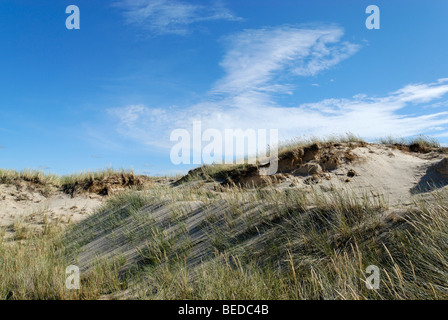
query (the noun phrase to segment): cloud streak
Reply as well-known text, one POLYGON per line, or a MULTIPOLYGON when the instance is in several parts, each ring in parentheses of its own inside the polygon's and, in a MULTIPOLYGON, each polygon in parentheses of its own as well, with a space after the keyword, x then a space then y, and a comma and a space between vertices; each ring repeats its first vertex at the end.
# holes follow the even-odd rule
POLYGON ((423 99, 428 102, 441 98, 448 93, 448 82, 437 81, 433 83, 418 85, 410 85, 383 97, 371 97, 363 95, 359 95, 346 99, 328 99, 313 103, 303 104, 296 107, 283 107, 268 105, 248 105, 247 109, 240 107, 225 107, 223 102, 212 102, 199 104, 184 110, 180 109, 163 112, 163 116, 159 118, 154 116, 160 112, 142 105, 119 108, 110 111, 119 118, 119 133, 146 144, 162 147, 168 147, 169 134, 173 130, 179 128, 190 130, 194 120, 201 120, 203 129, 213 128, 222 131, 226 129, 245 129, 252 128, 279 129, 281 139, 289 139, 306 134, 320 136, 352 132, 368 139, 372 139, 389 135, 401 136, 405 137, 428 132, 441 137, 447 137, 448 112, 444 111, 422 115, 407 114, 399 111, 404 111, 413 104, 419 103, 423 99), (419 86, 418 92, 409 91, 419 86))
POLYGON ((343 32, 342 28, 334 27, 307 29, 289 26, 283 26, 275 28, 266 28, 254 30, 247 30, 236 35, 225 39, 227 50, 223 60, 220 64, 226 72, 225 78, 219 80, 212 91, 216 93, 234 94, 252 90, 260 92, 270 92, 287 91, 288 87, 277 84, 270 84, 274 79, 279 80, 283 74, 292 74, 305 76, 314 75, 333 66, 356 52, 360 46, 346 42, 340 43, 343 32))
POLYGON ((114 3, 115 6, 124 10, 124 15, 126 22, 139 27, 153 35, 173 34, 182 35, 189 33, 190 29, 190 25, 207 21, 215 21, 219 20, 230 21, 242 20, 236 16, 220 2, 214 2, 213 4, 203 5, 188 3, 186 1, 174 0, 123 0, 114 3))

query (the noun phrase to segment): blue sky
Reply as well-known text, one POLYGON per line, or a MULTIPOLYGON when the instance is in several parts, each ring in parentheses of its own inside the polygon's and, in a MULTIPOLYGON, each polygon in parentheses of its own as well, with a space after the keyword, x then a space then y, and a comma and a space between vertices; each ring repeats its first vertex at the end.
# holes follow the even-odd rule
POLYGON ((179 128, 191 130, 193 120, 201 120, 203 127, 220 130, 236 128, 277 128, 281 140, 303 135, 324 135, 351 132, 370 140, 389 135, 403 137, 424 134, 436 137, 443 143, 448 143, 448 40, 448 1, 387 1, 381 0, 333 1, 245 0, 241 1, 131 0, 90 1, 84 0, 60 1, 2 0, 0 7, 0 167, 10 169, 40 169, 61 174, 109 167, 134 168, 137 172, 155 175, 183 172, 192 166, 174 166, 170 160, 170 132, 179 128), (366 6, 376 4, 381 10, 381 30, 368 30, 365 26, 366 6), (81 30, 67 30, 65 8, 71 4, 80 7, 81 30))

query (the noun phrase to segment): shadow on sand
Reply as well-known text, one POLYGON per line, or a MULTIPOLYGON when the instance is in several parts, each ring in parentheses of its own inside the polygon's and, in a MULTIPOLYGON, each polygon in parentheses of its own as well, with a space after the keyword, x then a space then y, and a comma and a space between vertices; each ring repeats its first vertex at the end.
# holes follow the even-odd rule
POLYGON ((443 187, 447 185, 448 185, 448 179, 443 177, 434 167, 432 167, 427 170, 426 174, 422 177, 416 186, 415 186, 410 190, 411 194, 418 194, 427 192, 435 190, 443 187))

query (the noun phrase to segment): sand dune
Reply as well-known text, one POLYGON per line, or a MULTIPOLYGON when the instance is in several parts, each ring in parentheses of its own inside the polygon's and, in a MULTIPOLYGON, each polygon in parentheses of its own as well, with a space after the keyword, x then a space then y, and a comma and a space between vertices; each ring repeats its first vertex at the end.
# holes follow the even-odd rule
MULTIPOLYGON (((59 235, 63 238, 58 244, 65 254, 55 262, 59 271, 68 263, 77 265, 85 277, 93 277, 98 283, 92 284, 91 295, 98 298, 134 298, 138 296, 153 298, 189 298, 190 283, 196 283, 199 274, 209 280, 208 286, 222 285, 218 291, 195 291, 198 297, 217 297, 237 275, 251 281, 257 276, 256 270, 265 270, 267 275, 257 281, 281 278, 281 282, 272 281, 274 298, 295 298, 297 293, 291 289, 289 271, 294 263, 303 277, 314 283, 315 289, 301 291, 300 297, 340 299, 341 290, 345 290, 344 297, 358 299, 366 297, 379 298, 374 292, 364 290, 361 281, 357 286, 360 291, 346 290, 351 280, 359 283, 365 259, 372 259, 390 272, 398 269, 388 263, 391 248, 399 261, 412 261, 411 271, 407 264, 400 264, 401 272, 413 273, 416 267, 421 280, 407 282, 408 287, 426 281, 442 290, 427 289, 424 294, 414 289, 393 294, 390 298, 433 296, 443 295, 443 284, 438 273, 428 261, 443 265, 445 259, 437 252, 445 250, 442 229, 445 224, 446 206, 438 207, 438 203, 446 203, 448 182, 446 150, 441 148, 413 149, 409 147, 352 142, 346 143, 320 143, 302 146, 280 153, 278 174, 261 178, 258 166, 238 166, 204 167, 193 170, 179 180, 171 178, 152 179, 144 184, 135 183, 147 179, 122 174, 91 179, 86 183, 75 183, 69 188, 58 185, 13 179, 11 183, 0 184, 0 227, 11 248, 19 248, 23 244, 33 245, 21 233, 21 227, 40 231, 50 224, 66 227, 59 235), (100 296, 96 288, 105 284, 120 283, 126 277, 126 289, 119 289, 100 296), (321 281, 337 281, 327 287, 315 281, 313 268, 318 265, 321 269, 321 281), (341 272, 350 272, 348 283, 341 272), (175 282, 167 288, 162 288, 171 281, 175 282), (360 246, 362 253, 352 251, 360 246), (281 283, 286 285, 280 289, 276 287, 281 283)), ((231 291, 223 297, 233 297, 239 292, 231 291)), ((236 280, 234 288, 242 289, 236 280)), ((54 281, 61 281, 55 274, 54 281)))
MULTIPOLYGON (((367 193, 373 193, 384 196, 391 205, 410 204, 416 196, 423 195, 434 187, 444 188, 448 183, 446 155, 439 150, 423 153, 400 150, 389 146, 374 144, 363 144, 359 145, 339 145, 333 146, 329 149, 322 148, 321 152, 316 154, 300 164, 285 167, 285 163, 293 162, 293 158, 280 161, 280 172, 274 176, 268 177, 270 185, 280 190, 289 189, 296 189, 307 190, 318 187, 323 191, 338 189, 348 189, 360 195, 367 193), (336 158, 337 165, 324 171, 322 163, 324 157, 328 158, 328 154, 336 158), (346 159, 349 151, 351 160, 346 159)), ((0 226, 5 228, 7 234, 13 233, 12 226, 18 221, 38 227, 45 219, 61 223, 78 222, 88 217, 107 198, 94 192, 76 194, 72 196, 54 188, 50 190, 44 190, 35 186, 31 187, 25 181, 11 185, 0 183, 0 226)), ((265 181, 260 178, 256 171, 251 175, 236 178, 236 183, 252 187, 267 187, 265 181)), ((209 182, 203 188, 216 189, 217 182, 209 182)), ((220 185, 226 185, 229 181, 220 181, 220 185)))

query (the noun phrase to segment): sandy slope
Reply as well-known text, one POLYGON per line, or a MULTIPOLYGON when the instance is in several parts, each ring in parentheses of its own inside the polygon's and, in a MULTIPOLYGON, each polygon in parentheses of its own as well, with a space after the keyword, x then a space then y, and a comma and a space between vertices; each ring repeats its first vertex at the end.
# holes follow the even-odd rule
POLYGON ((422 193, 415 189, 426 175, 429 169, 441 160, 443 156, 434 154, 430 155, 424 155, 413 153, 406 153, 399 150, 392 150, 386 147, 374 145, 354 149, 352 153, 359 157, 359 160, 350 165, 343 165, 333 173, 340 178, 336 180, 339 186, 345 185, 358 192, 377 192, 384 195, 388 199, 392 205, 403 203, 408 203, 414 197, 412 196, 422 193), (347 177, 348 170, 353 169, 357 174, 352 177, 347 177))
POLYGON ((102 201, 102 197, 95 195, 82 195, 72 198, 68 195, 57 191, 52 191, 49 195, 45 196, 38 190, 33 190, 23 186, 11 185, 3 185, 0 185, 0 227, 5 228, 6 234, 13 234, 14 223, 24 223, 36 227, 42 226, 44 222, 48 223, 50 222, 67 224, 65 223, 80 221, 90 214, 102 201))
POLYGON ((340 163, 336 169, 325 172, 321 172, 311 186, 307 181, 310 175, 295 174, 294 171, 282 175, 287 178, 279 184, 278 188, 292 188, 305 189, 313 187, 326 191, 337 189, 349 189, 360 195, 369 194, 382 195, 393 206, 411 203, 416 196, 421 196, 430 191, 430 187, 434 182, 440 189, 448 184, 448 176, 443 176, 434 170, 435 166, 442 161, 446 155, 435 152, 425 154, 406 152, 381 145, 372 144, 355 148, 349 151, 357 158, 353 161, 340 163))

